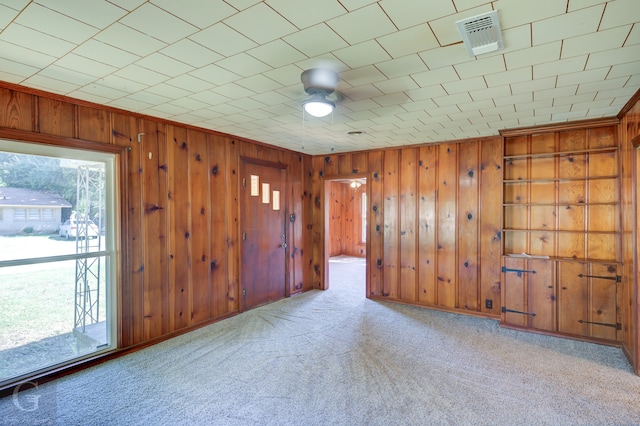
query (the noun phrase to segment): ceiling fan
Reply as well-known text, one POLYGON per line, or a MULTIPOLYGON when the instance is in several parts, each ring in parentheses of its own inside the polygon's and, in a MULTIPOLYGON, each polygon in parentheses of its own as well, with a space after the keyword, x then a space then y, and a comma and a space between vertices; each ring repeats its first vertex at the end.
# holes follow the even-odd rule
POLYGON ((331 113, 335 107, 335 103, 342 100, 342 95, 335 90, 339 80, 338 73, 330 69, 322 68, 312 68, 302 72, 301 77, 305 92, 309 95, 302 103, 305 111, 309 114, 315 117, 323 117, 331 113))

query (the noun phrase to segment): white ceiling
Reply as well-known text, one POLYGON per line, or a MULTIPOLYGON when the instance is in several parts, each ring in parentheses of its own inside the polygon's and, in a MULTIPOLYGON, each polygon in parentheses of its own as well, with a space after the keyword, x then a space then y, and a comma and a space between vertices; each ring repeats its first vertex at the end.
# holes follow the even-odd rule
POLYGON ((0 80, 140 113, 227 133, 309 154, 350 151, 496 135, 498 130, 567 121, 615 116, 640 87, 640 0, 381 0, 151 0, 0 0, 0 80), (341 74, 338 89, 345 97, 331 116, 321 119, 303 115, 300 102, 306 97, 299 77, 303 70, 327 65, 341 74), (476 57, 469 57, 454 22, 497 9, 506 49, 476 57), (348 136, 347 131, 365 131, 363 136, 348 136))

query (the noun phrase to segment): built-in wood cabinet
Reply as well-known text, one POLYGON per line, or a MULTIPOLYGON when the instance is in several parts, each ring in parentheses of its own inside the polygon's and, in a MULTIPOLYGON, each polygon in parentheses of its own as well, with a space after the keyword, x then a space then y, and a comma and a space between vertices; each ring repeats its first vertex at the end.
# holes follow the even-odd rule
POLYGON ((621 326, 618 311, 618 271, 621 260, 619 164, 619 151, 616 125, 601 125, 595 127, 542 132, 529 134, 505 135, 503 163, 503 247, 503 295, 502 324, 556 333, 614 341, 619 340, 621 326))

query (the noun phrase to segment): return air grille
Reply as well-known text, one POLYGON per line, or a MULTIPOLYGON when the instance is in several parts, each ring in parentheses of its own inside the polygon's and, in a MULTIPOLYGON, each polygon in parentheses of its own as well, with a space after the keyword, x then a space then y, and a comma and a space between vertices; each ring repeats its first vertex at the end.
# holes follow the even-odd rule
POLYGON ((474 56, 499 50, 503 48, 503 43, 499 21, 498 20, 497 11, 492 11, 487 13, 461 20, 456 22, 459 31, 465 46, 470 56, 474 56))

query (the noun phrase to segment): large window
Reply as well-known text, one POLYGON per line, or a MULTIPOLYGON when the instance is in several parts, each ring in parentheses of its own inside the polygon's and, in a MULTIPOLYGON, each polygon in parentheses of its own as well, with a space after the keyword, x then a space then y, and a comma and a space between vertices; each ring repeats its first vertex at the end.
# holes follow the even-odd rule
POLYGON ((0 191, 16 194, 30 192, 29 206, 13 208, 12 220, 5 220, 0 223, 0 351, 0 384, 16 381, 23 377, 113 349, 116 343, 115 308, 115 194, 115 158, 112 154, 0 140, 0 191), (53 207, 39 207, 39 203, 53 207))

